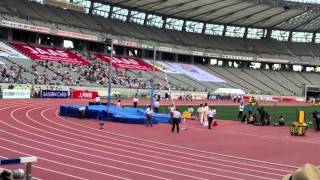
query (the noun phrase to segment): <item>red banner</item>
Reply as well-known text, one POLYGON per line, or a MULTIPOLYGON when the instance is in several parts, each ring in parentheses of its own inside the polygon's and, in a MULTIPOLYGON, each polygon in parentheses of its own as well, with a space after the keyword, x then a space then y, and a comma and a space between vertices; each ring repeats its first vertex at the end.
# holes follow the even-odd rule
POLYGON ((29 57, 34 60, 44 60, 62 62, 66 63, 81 64, 89 64, 89 62, 85 59, 84 59, 69 51, 68 50, 55 48, 48 47, 34 46, 22 44, 12 43, 11 45, 25 55, 29 57))
POLYGON ((72 98, 83 99, 93 99, 97 97, 98 96, 98 92, 92 91, 91 91, 76 90, 72 91, 72 98))
MULTIPOLYGON (((141 59, 134 57, 118 56, 114 56, 112 62, 113 67, 118 68, 128 69, 133 70, 142 70, 151 71, 155 71, 154 67, 146 63, 141 59)), ((108 63, 110 62, 110 57, 106 56, 107 55, 95 54, 96 57, 108 63)))

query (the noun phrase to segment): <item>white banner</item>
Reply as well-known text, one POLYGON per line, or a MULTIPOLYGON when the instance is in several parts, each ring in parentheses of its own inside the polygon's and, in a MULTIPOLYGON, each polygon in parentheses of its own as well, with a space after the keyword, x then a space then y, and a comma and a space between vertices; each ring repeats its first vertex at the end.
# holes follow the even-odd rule
POLYGON ((159 70, 166 73, 181 74, 182 74, 182 73, 178 71, 174 68, 170 66, 163 62, 159 61, 147 60, 143 60, 147 63, 159 70))
POLYGON ((13 28, 18 29, 26 30, 31 31, 45 33, 50 33, 50 28, 38 26, 33 25, 29 24, 22 23, 10 21, 4 20, 2 20, 1 25, 4 26, 13 28))
POLYGON ((98 39, 98 37, 96 36, 82 33, 74 32, 59 30, 55 33, 60 36, 69 37, 73 38, 86 40, 93 41, 97 41, 98 39))
POLYGON ((267 58, 257 58, 257 61, 262 62, 266 62, 281 63, 289 63, 290 60, 277 59, 267 58))
POLYGON ((0 42, 0 57, 18 58, 23 59, 30 59, 9 46, 2 42, 0 42))
POLYGON ((31 98, 31 94, 30 90, 16 89, 5 89, 4 88, 2 96, 3 94, 3 99, 27 99, 31 98))
POLYGON ((225 81, 224 80, 217 77, 195 66, 190 64, 184 64, 165 62, 169 65, 178 71, 196 80, 201 81, 205 81, 221 83, 225 83, 225 81))

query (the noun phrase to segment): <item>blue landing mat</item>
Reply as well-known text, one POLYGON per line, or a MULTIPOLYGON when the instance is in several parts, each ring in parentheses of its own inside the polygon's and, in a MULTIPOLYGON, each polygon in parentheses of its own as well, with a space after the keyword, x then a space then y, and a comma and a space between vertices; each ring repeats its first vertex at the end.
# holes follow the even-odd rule
MULTIPOLYGON (((92 105, 88 106, 74 105, 63 105, 61 106, 60 107, 60 115, 62 116, 75 117, 80 117, 81 115, 79 108, 84 108, 86 109, 85 113, 84 118, 93 119, 105 120, 125 123, 140 124, 145 124, 146 122, 146 118, 144 113, 146 109, 136 108, 119 108, 115 106, 110 106, 108 109, 108 106, 102 105, 92 105), (108 110, 108 114, 107 112, 106 110, 108 110)), ((169 123, 170 121, 170 116, 167 114, 153 113, 152 117, 153 121, 153 123, 169 123)))

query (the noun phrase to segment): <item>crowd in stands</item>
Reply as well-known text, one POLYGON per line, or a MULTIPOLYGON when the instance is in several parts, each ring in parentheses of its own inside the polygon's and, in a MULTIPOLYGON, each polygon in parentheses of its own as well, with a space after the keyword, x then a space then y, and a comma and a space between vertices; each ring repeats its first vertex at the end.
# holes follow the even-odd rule
POLYGON ((0 65, 1 76, 1 80, 0 82, 7 83, 26 83, 26 80, 22 78, 22 72, 24 72, 27 70, 23 68, 18 66, 19 65, 15 65, 8 67, 5 65, 0 65))

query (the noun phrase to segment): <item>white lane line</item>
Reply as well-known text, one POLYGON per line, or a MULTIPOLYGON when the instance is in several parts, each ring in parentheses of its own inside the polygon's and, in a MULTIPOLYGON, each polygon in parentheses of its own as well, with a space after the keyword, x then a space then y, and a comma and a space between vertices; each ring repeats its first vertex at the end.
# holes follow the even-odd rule
MULTIPOLYGON (((40 170, 48 171, 53 173, 58 174, 69 177, 70 178, 78 179, 83 180, 89 180, 84 178, 68 174, 53 170, 41 167, 33 164, 32 167, 33 168, 42 169, 40 170)), ((5 150, 17 153, 22 154, 29 156, 32 156, 29 154, 23 153, 9 148, 1 147, 0 145, 0 148, 5 149, 5 150)), ((41 160, 43 160, 42 157, 41 160)))
MULTIPOLYGON (((70 156, 66 156, 62 154, 56 154, 58 155, 68 157, 72 159, 73 159, 90 163, 97 165, 103 166, 111 168, 128 172, 136 174, 139 174, 144 176, 148 176, 159 179, 168 179, 159 176, 155 176, 148 174, 135 171, 131 171, 126 169, 120 168, 113 166, 106 165, 93 162, 84 160, 82 159, 75 158, 70 156)), ((15 110, 11 112, 12 118, 13 119, 18 122, 22 123, 22 124, 26 125, 26 124, 23 123, 16 118, 13 115, 13 113, 21 109, 27 108, 25 107, 20 107, 22 108, 15 109, 15 110)), ((32 118, 28 115, 27 117, 31 120, 32 118)), ((46 150, 42 150, 37 148, 36 149, 41 151, 45 151, 46 150)), ((129 164, 127 162, 117 161, 120 162, 129 164)), ((116 161, 117 160, 111 159, 108 160, 116 161)), ((132 165, 139 166, 132 163, 131 165, 132 165)), ((32 108, 35 109, 39 109, 39 107, 37 108, 32 108)), ((28 125, 26 126, 30 127, 32 127, 28 125)), ((30 147, 28 148, 32 148, 34 147, 30 147)), ((145 168, 149 168, 147 167, 145 166, 145 168)), ((154 170, 158 170, 156 169, 154 168, 154 170)), ((31 110, 27 111, 30 112, 30 111, 31 110)), ((24 113, 27 114, 27 113, 28 112, 24 113)), ((175 173, 173 172, 172 172, 170 173, 175 173)), ((184 175, 182 174, 181 174, 179 175, 184 175)), ((49 151, 48 153, 50 153, 49 151)), ((52 151, 51 153, 53 153, 52 151)), ((170 172, 169 170, 168 172, 170 172)), ((202 179, 201 177, 200 179, 202 179)))
MULTIPOLYGON (((228 176, 221 175, 213 173, 204 172, 204 171, 195 170, 167 164, 155 162, 156 161, 150 161, 138 158, 135 158, 130 156, 126 156, 114 153, 106 152, 105 153, 117 156, 124 157, 137 160, 160 165, 173 168, 185 170, 189 171, 194 172, 211 175, 215 176, 226 177, 230 179, 238 179, 240 178, 235 178, 228 176)), ((0 129, 1 132, 12 135, 12 136, 27 140, 41 144, 48 146, 50 146, 56 148, 81 154, 98 158, 114 161, 124 163, 121 161, 119 161, 101 156, 92 155, 87 153, 84 153, 79 151, 73 150, 66 148, 62 148, 62 147, 49 144, 39 141, 37 141, 24 137, 19 136, 14 134, 0 129)), ((241 175, 253 177, 263 179, 278 180, 276 179, 259 176, 243 173, 215 168, 213 168, 213 169, 230 173, 240 174, 241 175)), ((154 170, 153 168, 143 166, 146 168, 154 170)), ((124 164, 128 164, 132 165, 132 163, 126 163, 124 164)))
MULTIPOLYGON (((169 149, 159 147, 151 145, 143 144, 130 141, 123 140, 109 137, 94 133, 91 133, 77 129, 67 126, 59 124, 46 118, 44 118, 48 121, 59 126, 60 126, 90 135, 88 138, 88 136, 84 136, 77 134, 65 131, 37 122, 37 123, 49 128, 51 128, 61 132, 91 139, 102 142, 106 142, 99 139, 92 138, 92 134, 93 135, 106 139, 110 139, 114 140, 131 144, 138 145, 146 147, 151 147, 151 148, 163 150, 181 154, 204 158, 209 159, 218 160, 238 164, 256 167, 273 170, 278 171, 288 172, 288 170, 283 170, 278 168, 274 168, 256 165, 254 164, 243 163, 235 161, 221 159, 213 157, 203 156, 191 153, 186 153, 181 151, 177 151, 169 149)), ((56 115, 56 117, 57 117, 62 120, 74 125, 77 126, 83 127, 87 129, 92 129, 96 131, 98 130, 85 126, 80 125, 76 123, 74 123, 56 115)), ((106 132, 104 131, 98 131, 101 132, 106 132)), ((107 134, 110 134, 108 131, 107 134)), ((199 150, 194 150, 197 151, 201 151, 199 150)))
MULTIPOLYGON (((162 157, 149 155, 145 153, 139 153, 132 151, 122 149, 118 148, 114 148, 109 146, 102 146, 102 147, 118 151, 121 151, 126 153, 138 155, 152 158, 164 160, 172 162, 184 164, 203 168, 208 169, 225 171, 229 171, 227 170, 221 169, 208 166, 205 166, 192 163, 165 158, 162 157)), ((86 147, 88 146, 83 146, 75 144, 69 142, 61 141, 43 136, 43 134, 41 135, 22 130, 19 128, 14 127, 6 123, 0 121, 0 123, 2 123, 16 130, 16 131, 20 131, 24 133, 30 134, 34 136, 40 137, 48 140, 57 142, 62 143, 73 146, 91 150, 94 151, 105 154, 109 154, 111 153, 102 150, 86 147)), ((209 163, 212 164, 227 167, 229 167, 237 169, 251 171, 257 173, 270 174, 268 175, 284 176, 284 174, 280 174, 265 172, 266 171, 252 170, 247 168, 243 168, 235 166, 226 165, 217 163, 209 163)), ((90 143, 72 138, 67 138, 69 139, 76 140, 79 142, 88 144, 93 145, 98 145, 100 144, 90 143)), ((230 171, 233 173, 239 173, 236 171, 230 171)), ((151 161, 148 162, 155 163, 157 162, 151 161)), ((130 156, 129 156, 128 158, 134 158, 130 156)), ((205 161, 200 161, 206 163, 208 163, 205 161)), ((63 136, 59 135, 61 137, 66 138, 63 136)), ((57 136, 58 136, 57 134, 52 134, 57 136)), ((162 155, 167 155, 163 153, 162 153, 162 155)), ((117 155, 119 154, 115 154, 113 155, 117 155)), ((189 160, 191 159, 186 158, 189 160)), ((240 173, 243 174, 245 173, 240 173)))
MULTIPOLYGON (((42 157, 38 157, 42 160, 46 160, 51 162, 55 162, 59 164, 67 166, 72 167, 83 170, 99 174, 104 175, 110 177, 127 180, 129 180, 130 179, 126 178, 110 174, 97 171, 86 168, 82 168, 80 167, 67 164, 55 161, 50 160, 42 157)), ((5 141, 5 142, 17 145, 43 152, 66 158, 74 159, 77 160, 77 158, 72 158, 66 155, 58 154, 60 153, 55 153, 50 151, 44 150, 30 146, 23 144, 10 140, 5 139, 0 137, 0 140, 5 141)), ((13 152, 13 149, 2 147, 0 147, 0 148, 8 150, 12 150, 13 152)), ((90 161, 81 160, 85 163, 90 163, 90 161)), ((24 154, 26 154, 18 151, 15 151, 24 154)))

